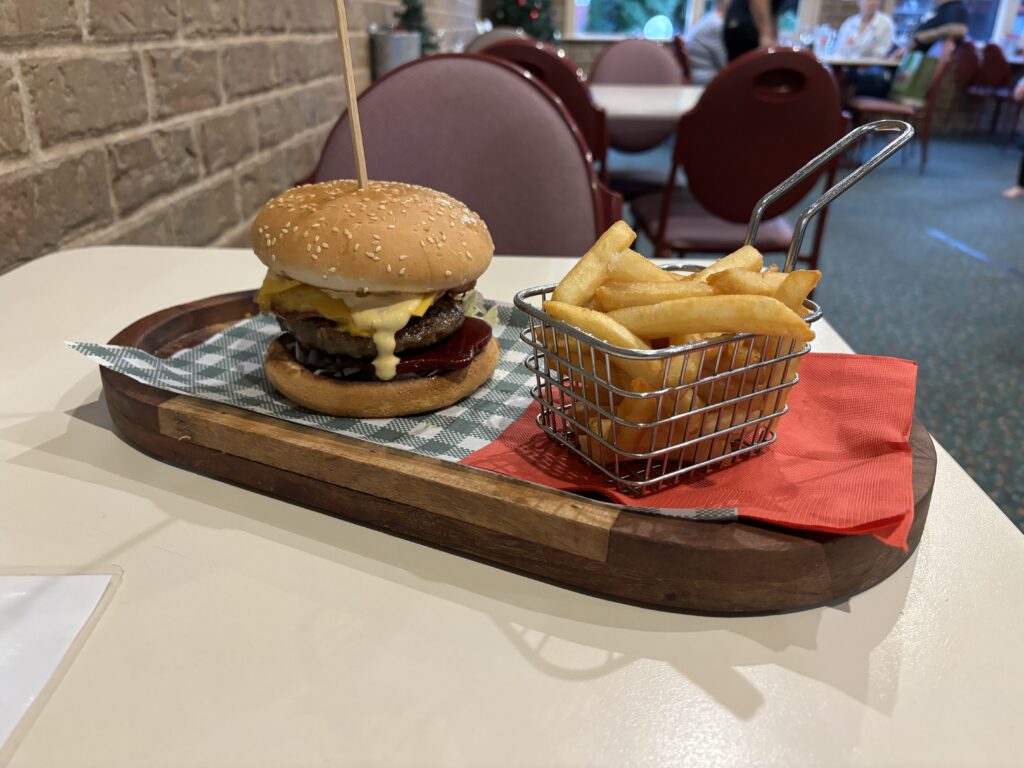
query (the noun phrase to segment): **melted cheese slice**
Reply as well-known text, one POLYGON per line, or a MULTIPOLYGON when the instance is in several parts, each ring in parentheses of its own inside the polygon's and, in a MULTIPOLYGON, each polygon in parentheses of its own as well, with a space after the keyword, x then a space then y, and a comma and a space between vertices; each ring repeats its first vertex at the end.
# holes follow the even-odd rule
POLYGON ((373 362, 376 376, 383 381, 394 378, 399 359, 395 354, 395 334, 408 323, 411 317, 423 317, 439 294, 382 294, 358 296, 354 293, 327 291, 268 272, 257 298, 261 311, 311 311, 335 322, 338 330, 357 336, 372 337, 378 353, 373 362))

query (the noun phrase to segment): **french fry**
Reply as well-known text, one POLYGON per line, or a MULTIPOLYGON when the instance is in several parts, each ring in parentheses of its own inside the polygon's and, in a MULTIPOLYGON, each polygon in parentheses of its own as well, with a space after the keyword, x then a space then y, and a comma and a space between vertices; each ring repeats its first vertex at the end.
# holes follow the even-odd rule
POLYGON ((712 274, 707 279, 707 283, 713 288, 715 293, 724 294, 737 294, 774 296, 787 277, 785 273, 774 271, 753 272, 745 269, 733 268, 712 274))
POLYGON ((607 278, 609 264, 614 257, 629 247, 636 238, 635 232, 623 221, 618 221, 604 233, 592 247, 573 267, 557 286, 552 295, 553 300, 577 306, 583 306, 592 299, 597 289, 607 278))
POLYGON ((675 299, 714 294, 714 289, 706 283, 691 281, 672 280, 668 282, 609 282, 598 288, 596 296, 598 308, 605 312, 626 307, 654 304, 675 299))
MULTIPOLYGON (((657 416, 659 399, 655 397, 630 397, 626 396, 615 413, 621 420, 641 424, 654 422, 657 416)), ((624 453, 634 453, 647 450, 650 443, 652 427, 630 427, 615 425, 612 430, 615 445, 624 453)), ((633 392, 642 393, 650 388, 644 379, 636 378, 630 382, 628 389, 633 392)))
POLYGON ((567 338, 553 329, 545 329, 544 334, 544 345, 550 354, 547 359, 548 369, 559 381, 569 376, 573 382, 573 389, 581 393, 588 401, 598 403, 610 408, 613 403, 605 401, 619 398, 601 383, 609 381, 616 387, 627 388, 631 379, 630 375, 616 366, 609 365, 608 355, 584 343, 571 338, 567 338), (596 381, 557 362, 558 358, 568 361, 592 376, 596 381))
POLYGON ((635 251, 627 249, 621 253, 613 256, 608 265, 607 279, 611 281, 652 282, 663 282, 668 283, 677 282, 678 278, 671 272, 664 270, 635 251))
POLYGON ((787 274, 785 279, 775 293, 775 297, 793 311, 802 314, 803 302, 820 281, 822 274, 819 270, 795 270, 787 274))
MULTIPOLYGON (((543 309, 552 317, 575 327, 603 341, 630 349, 650 349, 649 345, 604 313, 553 300, 544 302, 543 309)), ((641 378, 653 384, 660 380, 662 365, 659 361, 633 360, 611 356, 612 364, 625 371, 635 378, 641 378)))
POLYGON ((642 339, 655 339, 691 333, 740 333, 745 332, 790 337, 807 342, 814 338, 814 333, 802 318, 775 298, 762 296, 716 295, 679 299, 653 305, 623 308, 607 313, 607 317, 642 339))
POLYGON ((761 253, 751 246, 745 245, 736 251, 718 260, 698 273, 696 279, 705 283, 711 275, 730 269, 738 268, 756 272, 762 271, 763 263, 763 257, 761 253))

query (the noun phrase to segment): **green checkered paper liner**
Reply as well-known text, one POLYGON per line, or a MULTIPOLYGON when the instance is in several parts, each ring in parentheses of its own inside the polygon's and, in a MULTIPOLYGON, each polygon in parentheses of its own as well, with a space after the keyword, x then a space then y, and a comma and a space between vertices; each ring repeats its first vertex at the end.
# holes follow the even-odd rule
POLYGON ((102 365, 145 384, 176 393, 222 403, 334 433, 457 463, 495 440, 531 403, 527 382, 534 377, 523 364, 529 348, 519 337, 529 320, 511 305, 496 304, 498 319, 492 331, 500 346, 500 357, 493 377, 475 392, 452 407, 426 414, 386 419, 339 418, 311 412, 293 404, 275 391, 264 375, 263 360, 268 345, 282 333, 274 317, 265 314, 246 319, 194 347, 161 359, 136 348, 80 342, 67 342, 70 347, 102 365))

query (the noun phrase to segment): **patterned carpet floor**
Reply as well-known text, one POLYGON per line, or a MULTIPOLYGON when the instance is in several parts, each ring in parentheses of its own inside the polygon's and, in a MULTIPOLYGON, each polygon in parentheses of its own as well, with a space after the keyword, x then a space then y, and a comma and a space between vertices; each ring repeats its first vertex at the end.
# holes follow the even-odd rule
MULTIPOLYGON (((894 158, 844 195, 831 208, 820 262, 824 276, 816 297, 830 322, 858 352, 915 359, 920 363, 916 413, 932 433, 1023 532, 1024 528, 1024 462, 1020 453, 1024 439, 1024 199, 1005 201, 999 192, 1014 183, 1021 150, 977 142, 948 140, 932 142, 927 173, 919 176, 915 156, 904 165, 894 158)), ((656 166, 667 161, 667 148, 661 148, 642 160, 656 166)), ((639 247, 650 255, 649 241, 639 247)))

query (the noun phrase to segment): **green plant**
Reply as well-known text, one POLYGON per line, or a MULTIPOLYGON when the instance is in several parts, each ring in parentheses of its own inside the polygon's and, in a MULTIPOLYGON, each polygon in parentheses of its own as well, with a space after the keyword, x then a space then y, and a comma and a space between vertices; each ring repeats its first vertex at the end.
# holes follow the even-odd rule
POLYGON ((422 40, 422 52, 426 54, 438 50, 438 45, 434 30, 427 22, 422 0, 402 0, 402 8, 395 13, 396 25, 398 29, 410 32, 419 32, 422 40))
POLYGON ((552 0, 497 0, 489 16, 496 26, 503 26, 517 28, 522 28, 525 33, 536 39, 550 41, 558 38, 558 31, 554 19, 552 0))

